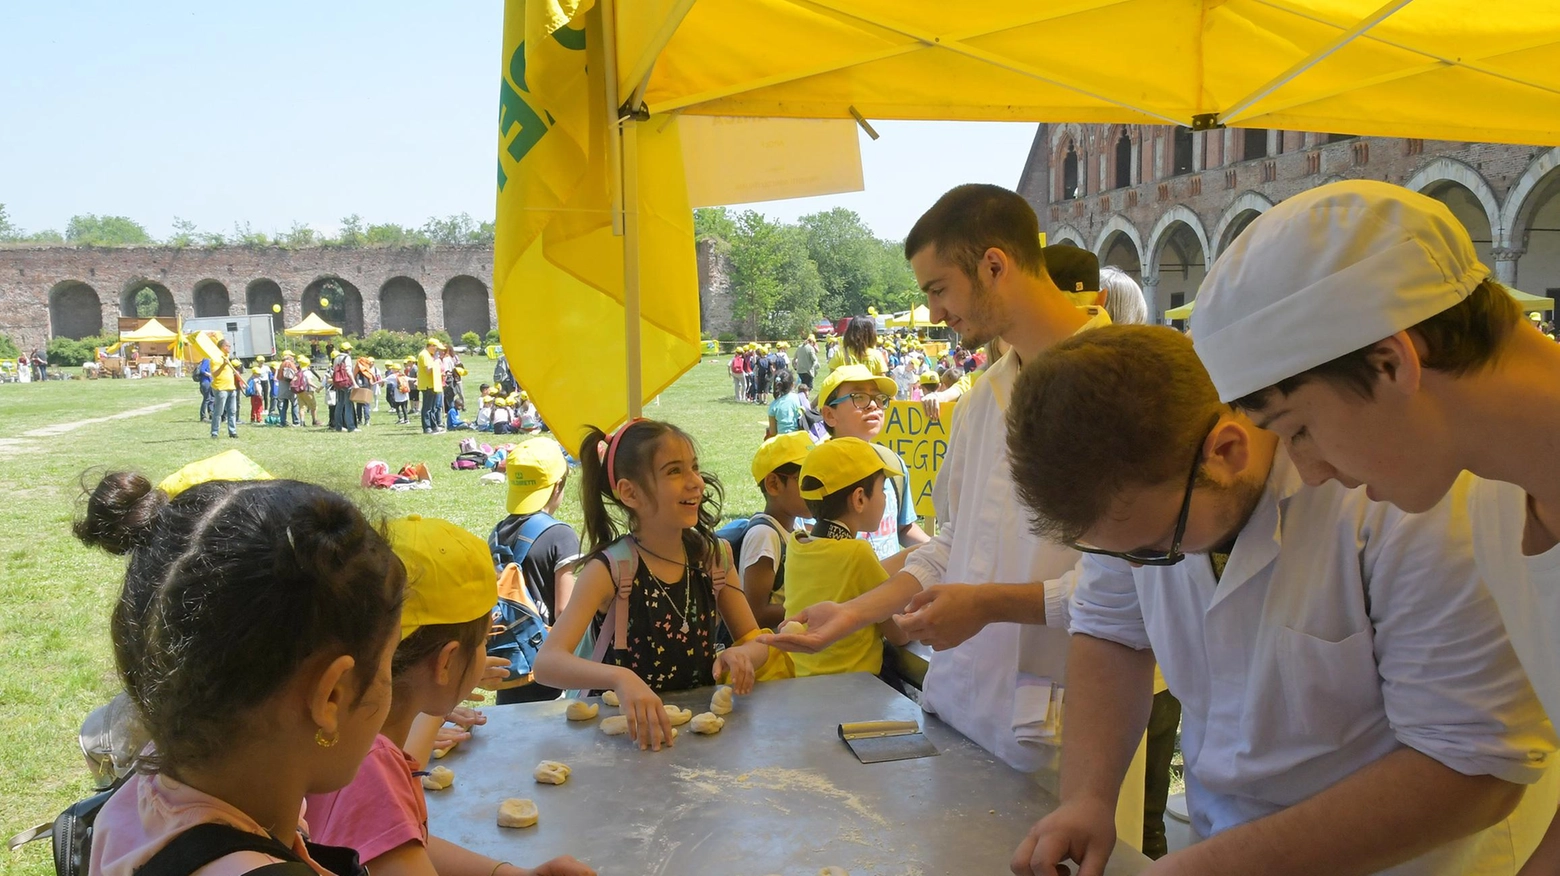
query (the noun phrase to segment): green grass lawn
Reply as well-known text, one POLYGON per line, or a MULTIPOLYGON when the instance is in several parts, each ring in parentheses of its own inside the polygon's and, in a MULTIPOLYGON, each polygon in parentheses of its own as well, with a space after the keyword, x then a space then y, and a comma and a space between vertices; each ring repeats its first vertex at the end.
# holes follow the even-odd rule
MULTIPOLYGON (((276 476, 314 481, 346 493, 375 515, 392 516, 416 513, 447 518, 482 536, 503 516, 504 487, 478 484, 478 472, 450 470, 462 433, 425 437, 416 424, 398 427, 384 404, 370 428, 351 436, 323 430, 247 426, 247 400, 242 407, 239 439, 210 439, 207 425, 197 421, 198 391, 188 379, 161 378, 144 380, 57 381, 0 385, 0 479, 10 500, 0 504, 0 816, 0 834, 6 837, 56 814, 91 789, 76 740, 82 718, 118 691, 108 637, 108 616, 122 580, 123 559, 81 546, 68 532, 88 484, 106 470, 137 469, 156 481, 187 463, 236 446, 276 476), (432 491, 364 491, 357 486, 365 461, 381 458, 393 467, 425 461, 434 475, 432 491), (153 412, 88 423, 69 430, 50 428, 151 408, 153 412)), ((697 438, 702 466, 718 475, 727 487, 727 514, 741 516, 761 508, 761 499, 747 472, 750 459, 768 423, 763 407, 734 403, 723 360, 707 359, 647 408, 646 415, 675 422, 697 438)), ((23 854, 0 853, 0 873, 51 874, 47 843, 36 843, 23 854)), ((572 492, 559 516, 578 525, 580 518, 578 496, 572 492)), ((474 387, 492 373, 488 362, 476 359, 467 386, 474 387)))

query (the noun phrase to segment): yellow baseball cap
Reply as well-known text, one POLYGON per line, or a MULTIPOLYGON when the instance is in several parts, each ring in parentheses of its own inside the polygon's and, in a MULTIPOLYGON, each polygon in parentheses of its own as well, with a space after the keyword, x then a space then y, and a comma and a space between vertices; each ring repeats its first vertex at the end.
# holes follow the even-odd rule
POLYGON ((815 444, 810 434, 805 431, 794 431, 769 438, 762 443, 751 462, 751 472, 755 482, 761 482, 771 473, 783 465, 791 463, 800 464, 804 462, 815 444))
POLYGON ((835 369, 829 373, 820 386, 815 397, 818 408, 828 403, 834 394, 842 384, 852 382, 873 382, 881 392, 892 398, 898 393, 898 387, 894 380, 885 376, 874 375, 864 364, 849 364, 835 369))
POLYGON ((282 356, 285 358, 290 357, 294 357, 295 355, 294 351, 288 349, 283 351, 282 356))
POLYGON ((269 480, 273 477, 256 463, 240 451, 233 449, 186 465, 160 482, 157 488, 172 498, 193 486, 213 480, 269 480))
POLYGON ((509 489, 505 508, 511 514, 524 515, 540 511, 547 503, 556 484, 567 475, 567 463, 561 445, 552 437, 535 437, 519 444, 507 456, 505 464, 509 489))
POLYGON ((306 357, 298 357, 297 364, 301 367, 308 367, 310 364, 310 360, 306 357))
POLYGON ((921 385, 937 385, 940 379, 938 374, 930 371, 921 373, 919 380, 921 385))
POLYGON ((344 351, 349 351, 353 349, 351 344, 348 342, 342 342, 338 347, 339 350, 344 351))
POLYGON ((801 496, 808 500, 819 500, 848 487, 881 470, 894 477, 904 472, 897 457, 891 451, 856 438, 835 438, 816 446, 810 451, 802 466, 801 496), (810 481, 818 484, 813 489, 807 488, 810 481))
POLYGON ((407 588, 401 616, 401 637, 403 641, 421 626, 466 623, 490 614, 497 601, 497 578, 489 548, 483 539, 446 520, 411 515, 388 523, 388 539, 395 553, 406 566, 407 588))

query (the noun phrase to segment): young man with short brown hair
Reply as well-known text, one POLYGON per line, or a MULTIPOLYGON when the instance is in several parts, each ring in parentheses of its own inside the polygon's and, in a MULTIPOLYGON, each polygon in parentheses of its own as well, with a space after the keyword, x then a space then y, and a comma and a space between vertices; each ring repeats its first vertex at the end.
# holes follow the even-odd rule
POLYGON ((1511 876, 1537 845, 1556 803, 1558 774, 1524 795, 1524 787, 1544 779, 1557 741, 1505 637, 1496 606, 1473 568, 1470 525, 1460 503, 1473 479, 1462 478, 1449 498, 1415 516, 1336 483, 1306 487, 1273 436, 1222 403, 1187 338, 1170 328, 1114 325, 1064 341, 1025 367, 1013 392, 1007 439, 1015 481, 1038 532, 1084 551, 1071 604, 1068 703, 1061 807, 1038 823, 1015 855, 1014 871, 1048 875, 1066 858, 1080 862, 1084 874, 1100 873, 1109 854, 1116 789, 1147 721, 1155 659, 1183 708, 1182 742, 1193 829, 1205 840, 1157 862, 1154 872, 1218 874, 1390 873, 1400 876, 1511 876))

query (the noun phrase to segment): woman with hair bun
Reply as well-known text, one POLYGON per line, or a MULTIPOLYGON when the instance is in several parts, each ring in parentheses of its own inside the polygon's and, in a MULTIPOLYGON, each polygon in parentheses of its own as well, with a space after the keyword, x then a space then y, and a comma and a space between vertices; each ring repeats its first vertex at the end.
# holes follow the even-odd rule
POLYGON ((279 863, 304 864, 321 874, 354 874, 356 857, 303 842, 304 795, 335 790, 351 781, 389 711, 391 658, 397 644, 405 570, 384 539, 350 501, 323 488, 290 480, 209 481, 169 497, 138 473, 109 473, 95 486, 73 531, 82 542, 128 558, 124 584, 110 621, 117 670, 154 744, 143 768, 108 800, 96 817, 88 868, 89 876, 132 876, 136 871, 234 876, 279 863), (225 852, 209 839, 212 824, 224 825, 227 846, 234 835, 250 850, 225 852))

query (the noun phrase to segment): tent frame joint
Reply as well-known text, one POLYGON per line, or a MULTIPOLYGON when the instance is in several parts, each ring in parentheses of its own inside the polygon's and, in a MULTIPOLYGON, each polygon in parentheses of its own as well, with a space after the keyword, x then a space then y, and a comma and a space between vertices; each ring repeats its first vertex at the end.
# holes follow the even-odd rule
POLYGON ((1220 121, 1217 113, 1200 113, 1192 115, 1192 121, 1191 130, 1196 131, 1202 131, 1226 128, 1225 124, 1220 121))

